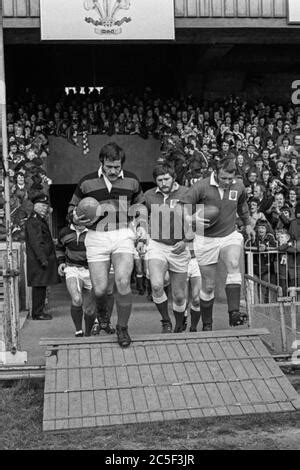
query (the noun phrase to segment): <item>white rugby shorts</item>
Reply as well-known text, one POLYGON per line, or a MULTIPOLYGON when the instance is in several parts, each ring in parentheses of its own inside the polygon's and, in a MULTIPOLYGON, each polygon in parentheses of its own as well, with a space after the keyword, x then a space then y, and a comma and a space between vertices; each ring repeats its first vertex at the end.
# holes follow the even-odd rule
POLYGON ((234 245, 238 247, 242 247, 244 242, 242 234, 236 231, 227 236, 223 237, 207 237, 200 235, 195 234, 194 243, 194 249, 197 260, 199 264, 204 266, 218 263, 220 251, 226 247, 234 245))
POLYGON ((84 267, 70 266, 66 266, 64 270, 64 272, 66 280, 71 278, 75 278, 77 281, 78 289, 80 292, 82 288, 89 290, 93 289, 92 288, 92 284, 91 282, 89 269, 88 269, 84 267))
POLYGON ((110 261, 112 254, 123 253, 134 255, 135 249, 134 243, 135 241, 135 234, 131 229, 127 228, 105 232, 90 230, 87 232, 85 240, 86 252, 87 259, 89 263, 94 262, 110 261))
POLYGON ((172 253, 173 246, 167 245, 150 239, 147 247, 146 258, 147 261, 154 260, 159 260, 165 262, 168 266, 168 270, 177 273, 187 273, 188 269, 188 265, 190 258, 190 253, 188 249, 184 249, 186 250, 180 254, 176 254, 172 253))
POLYGON ((201 277, 201 275, 199 265, 197 260, 194 256, 194 258, 191 258, 188 265, 188 271, 187 275, 188 279, 197 277, 201 277))

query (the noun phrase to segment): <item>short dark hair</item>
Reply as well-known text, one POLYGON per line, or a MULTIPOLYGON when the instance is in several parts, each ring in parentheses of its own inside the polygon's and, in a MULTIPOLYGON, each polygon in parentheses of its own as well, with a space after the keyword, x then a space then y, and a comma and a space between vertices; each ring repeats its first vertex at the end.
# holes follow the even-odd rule
POLYGON ((156 180, 157 177, 162 175, 169 174, 175 179, 176 177, 176 173, 173 165, 168 163, 162 163, 155 165, 155 166, 153 170, 153 178, 155 182, 156 180))
POLYGON ((113 161, 120 160, 122 164, 125 162, 125 158, 126 158, 124 150, 117 144, 114 142, 110 142, 102 147, 99 154, 99 159, 102 164, 104 160, 108 160, 113 161))

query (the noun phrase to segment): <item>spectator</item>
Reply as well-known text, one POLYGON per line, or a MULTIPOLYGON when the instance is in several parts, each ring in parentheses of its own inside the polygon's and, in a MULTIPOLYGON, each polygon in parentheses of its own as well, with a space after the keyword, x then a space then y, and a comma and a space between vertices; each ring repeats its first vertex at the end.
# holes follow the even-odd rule
POLYGON ((266 218, 265 215, 261 212, 259 212, 259 208, 260 202, 258 198, 253 197, 248 201, 250 216, 250 224, 253 229, 256 227, 256 224, 258 220, 264 220, 265 222, 266 218))
POLYGON ((32 199, 33 207, 33 212, 25 224, 25 233, 27 260, 27 272, 28 286, 32 286, 32 310, 31 315, 33 320, 51 320, 52 316, 45 312, 46 288, 51 285, 59 283, 60 281, 57 270, 58 268, 55 251, 55 248, 46 219, 49 209, 49 200, 47 195, 41 194, 32 199))

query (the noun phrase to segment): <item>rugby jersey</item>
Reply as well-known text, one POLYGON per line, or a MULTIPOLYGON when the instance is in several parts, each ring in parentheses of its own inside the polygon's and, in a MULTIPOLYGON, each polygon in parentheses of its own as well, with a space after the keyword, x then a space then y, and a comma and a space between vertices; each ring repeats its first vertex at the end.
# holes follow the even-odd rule
POLYGON ((84 229, 84 231, 76 231, 76 230, 72 223, 69 227, 64 227, 59 233, 58 238, 58 242, 56 248, 56 255, 58 259, 58 264, 65 263, 70 266, 84 267, 88 269, 88 262, 87 264, 86 254, 85 239, 88 229, 84 229))
POLYGON ((110 182, 102 172, 101 168, 97 171, 87 175, 81 179, 77 186, 70 202, 68 211, 71 216, 73 210, 84 197, 92 197, 96 199, 102 207, 102 212, 99 218, 88 228, 92 230, 108 231, 120 228, 121 224, 126 224, 130 219, 128 212, 131 205, 144 203, 144 195, 139 180, 133 173, 123 170, 116 181, 110 182))
POLYGON ((219 215, 216 221, 211 226, 204 229, 204 236, 209 237, 224 237, 229 235, 235 231, 235 223, 238 215, 241 219, 244 225, 250 225, 249 213, 247 201, 247 194, 244 186, 240 179, 235 179, 228 190, 222 190, 217 183, 214 177, 214 172, 210 176, 194 184, 188 191, 181 200, 182 203, 193 204, 205 204, 217 206, 219 210, 219 215))
POLYGON ((174 245, 179 241, 185 239, 185 229, 182 206, 176 203, 181 200, 188 191, 189 188, 182 186, 175 182, 172 189, 169 194, 165 194, 156 187, 149 190, 145 193, 145 202, 150 218, 150 236, 152 240, 163 243, 167 245, 174 245))

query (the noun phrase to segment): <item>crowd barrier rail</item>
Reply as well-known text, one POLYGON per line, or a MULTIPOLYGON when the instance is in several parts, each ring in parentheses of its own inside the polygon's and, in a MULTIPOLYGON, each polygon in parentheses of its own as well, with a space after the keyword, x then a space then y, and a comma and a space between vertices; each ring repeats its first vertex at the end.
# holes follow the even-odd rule
POLYGON ((293 354, 300 346, 300 253, 295 250, 285 251, 273 248, 261 251, 256 247, 245 247, 245 280, 244 284, 246 307, 250 328, 267 328, 271 334, 264 339, 272 354, 280 354, 284 353, 293 354))

